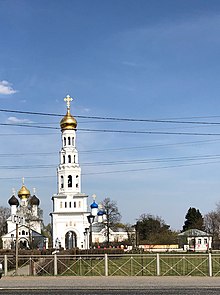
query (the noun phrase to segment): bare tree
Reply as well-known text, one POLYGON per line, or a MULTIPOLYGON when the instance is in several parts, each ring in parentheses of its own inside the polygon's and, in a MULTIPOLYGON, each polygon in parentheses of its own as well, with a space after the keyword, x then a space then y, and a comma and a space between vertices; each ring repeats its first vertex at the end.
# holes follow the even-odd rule
POLYGON ((107 229, 107 246, 109 246, 110 228, 113 230, 116 228, 121 219, 121 215, 118 210, 117 203, 109 198, 107 196, 102 202, 102 206, 105 212, 106 216, 105 224, 107 229))
POLYGON ((213 248, 220 248, 220 203, 217 203, 216 206, 216 210, 214 210, 204 215, 204 222, 205 230, 212 235, 213 239, 213 248))

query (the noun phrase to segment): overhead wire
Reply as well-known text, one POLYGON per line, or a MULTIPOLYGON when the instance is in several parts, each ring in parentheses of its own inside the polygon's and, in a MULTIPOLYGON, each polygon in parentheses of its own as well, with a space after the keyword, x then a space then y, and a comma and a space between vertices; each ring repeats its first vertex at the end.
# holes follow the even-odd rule
MULTIPOLYGON (((104 120, 121 121, 141 122, 145 122, 162 123, 166 123, 185 124, 197 124, 204 125, 202 124, 213 125, 220 125, 220 122, 216 122, 196 121, 185 121, 173 119, 147 119, 127 118, 108 117, 100 116, 89 116, 77 115, 73 115, 77 118, 90 119, 104 120)), ((4 109, 0 109, 0 112, 16 113, 23 114, 34 115, 49 116, 62 117, 65 115, 63 114, 50 113, 38 112, 26 111, 14 110, 4 109)), ((220 116, 210 116, 213 117, 220 117, 220 116)), ((187 117, 190 118, 197 118, 195 117, 187 117)), ((200 118, 205 118, 203 117, 197 117, 200 118)))

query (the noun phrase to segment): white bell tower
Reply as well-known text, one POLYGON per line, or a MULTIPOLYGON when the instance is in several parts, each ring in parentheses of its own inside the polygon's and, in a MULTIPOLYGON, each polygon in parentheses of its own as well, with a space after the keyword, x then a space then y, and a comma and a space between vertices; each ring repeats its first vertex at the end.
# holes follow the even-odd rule
POLYGON ((68 95, 63 99, 67 104, 67 113, 60 122, 60 124, 62 135, 62 146, 60 152, 60 162, 57 171, 57 182, 58 186, 57 190, 57 194, 52 196, 53 206, 53 212, 51 213, 52 221, 53 243, 53 247, 57 248, 61 246, 66 249, 77 247, 80 248, 85 248, 84 233, 85 229, 88 225, 87 217, 88 213, 87 208, 87 195, 81 193, 81 170, 78 158, 78 152, 76 148, 76 132, 77 122, 70 112, 70 104, 73 99, 68 95))

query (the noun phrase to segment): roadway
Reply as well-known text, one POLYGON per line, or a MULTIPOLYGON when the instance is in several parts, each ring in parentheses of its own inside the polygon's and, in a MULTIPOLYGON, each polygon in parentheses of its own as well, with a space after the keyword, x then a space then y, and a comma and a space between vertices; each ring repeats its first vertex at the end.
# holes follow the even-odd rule
POLYGON ((147 295, 156 294, 162 294, 166 295, 171 294, 198 295, 214 295, 220 294, 220 278, 216 277, 64 277, 35 277, 21 276, 13 277, 7 276, 9 277, 3 277, 0 281, 0 294, 21 294, 25 295, 28 294, 33 295, 52 294, 73 295, 71 294, 80 295, 124 295, 129 294, 138 295, 149 294, 147 295))

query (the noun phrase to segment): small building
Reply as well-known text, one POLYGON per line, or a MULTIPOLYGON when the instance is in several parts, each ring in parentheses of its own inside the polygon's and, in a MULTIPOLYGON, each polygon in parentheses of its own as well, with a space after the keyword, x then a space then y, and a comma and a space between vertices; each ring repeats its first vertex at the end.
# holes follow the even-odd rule
MULTIPOLYGON (((105 224, 96 222, 98 223, 94 223, 93 228, 92 226, 93 234, 92 239, 93 243, 101 244, 107 242, 107 238, 108 232, 107 227, 105 224)), ((128 240, 128 235, 127 231, 123 228, 119 228, 115 229, 114 230, 110 228, 109 231, 109 242, 112 243, 123 243, 123 242, 128 240)))
POLYGON ((203 231, 196 229, 190 229, 186 231, 181 233, 178 235, 179 241, 179 246, 185 250, 193 251, 197 252, 201 251, 202 252, 209 251, 212 247, 212 236, 209 234, 203 231))

